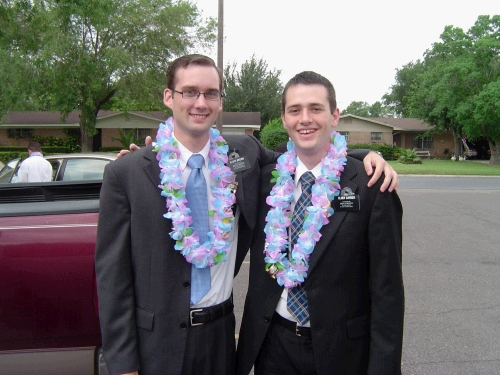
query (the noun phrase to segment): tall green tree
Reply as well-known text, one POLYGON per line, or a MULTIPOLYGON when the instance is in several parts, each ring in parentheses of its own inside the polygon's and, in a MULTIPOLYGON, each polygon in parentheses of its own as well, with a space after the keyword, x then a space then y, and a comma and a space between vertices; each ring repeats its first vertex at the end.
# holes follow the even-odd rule
POLYGON ((378 101, 371 105, 366 102, 356 101, 352 101, 342 112, 341 110, 341 115, 345 115, 349 114, 358 116, 363 117, 394 117, 391 108, 383 105, 380 101, 378 101))
POLYGON ((461 139, 463 135, 471 140, 484 138, 489 142, 491 153, 490 164, 500 164, 500 117, 496 114, 500 99, 498 87, 500 79, 500 16, 480 16, 472 28, 466 33, 462 29, 451 26, 447 26, 441 36, 441 42, 434 43, 431 49, 426 52, 424 62, 424 71, 412 86, 409 99, 412 112, 433 126, 437 130, 451 130, 455 135, 455 154, 461 154, 461 139))
POLYGON ((262 59, 257 59, 254 54, 250 59, 243 63, 239 71, 237 71, 237 63, 227 65, 224 70, 224 111, 231 112, 261 112, 261 123, 266 124, 271 120, 280 117, 281 111, 281 94, 283 89, 283 85, 280 79, 281 70, 268 70, 268 64, 262 59))
POLYGON ((405 65, 400 69, 396 69, 395 82, 390 88, 390 92, 386 93, 382 98, 384 105, 391 108, 391 112, 395 113, 398 117, 414 117, 408 102, 413 85, 417 83, 420 75, 424 72, 424 64, 419 59, 415 62, 411 62, 405 65))
POLYGON ((212 19, 202 19, 196 5, 186 0, 31 0, 4 0, 2 23, 3 31, 0 35, 0 44, 10 55, 22 58, 34 73, 30 97, 35 98, 38 107, 61 111, 63 117, 73 110, 80 110, 80 126, 82 137, 82 151, 91 150, 97 114, 121 89, 125 93, 117 105, 130 108, 131 104, 142 106, 160 100, 164 83, 165 69, 168 61, 195 48, 202 49, 211 45, 216 39, 215 30, 216 22, 212 19))

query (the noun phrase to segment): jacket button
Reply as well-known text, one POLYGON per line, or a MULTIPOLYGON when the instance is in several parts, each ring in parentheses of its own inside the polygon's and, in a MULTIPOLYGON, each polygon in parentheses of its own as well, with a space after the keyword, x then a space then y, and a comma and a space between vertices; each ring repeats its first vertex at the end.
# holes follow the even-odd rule
POLYGON ((181 329, 186 329, 187 328, 187 324, 185 323, 181 323, 180 326, 181 329))
POLYGON ((190 282, 185 282, 184 281, 183 286, 185 289, 189 289, 190 287, 190 282))
POLYGON ((265 322, 269 323, 271 320, 271 318, 270 317, 266 315, 264 318, 265 322))

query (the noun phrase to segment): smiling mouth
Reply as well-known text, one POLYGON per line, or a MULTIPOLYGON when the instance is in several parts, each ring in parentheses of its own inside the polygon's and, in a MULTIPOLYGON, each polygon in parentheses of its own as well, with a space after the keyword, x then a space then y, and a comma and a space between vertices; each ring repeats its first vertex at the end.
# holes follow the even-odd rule
POLYGON ((313 129, 302 129, 297 131, 299 132, 297 133, 306 135, 309 134, 313 133, 316 131, 313 129))
POLYGON ((207 114, 191 114, 191 116, 192 116, 199 119, 203 119, 207 117, 209 115, 207 114))

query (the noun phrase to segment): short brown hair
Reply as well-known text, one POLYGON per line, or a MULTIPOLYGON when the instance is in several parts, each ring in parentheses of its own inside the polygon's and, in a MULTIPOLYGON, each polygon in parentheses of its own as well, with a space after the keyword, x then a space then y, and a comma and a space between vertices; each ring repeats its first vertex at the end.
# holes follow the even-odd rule
POLYGON ((187 68, 188 65, 194 65, 211 67, 215 68, 219 76, 219 89, 222 93, 222 73, 211 58, 200 54, 192 54, 179 57, 170 64, 167 70, 167 88, 171 90, 175 90, 176 80, 176 74, 179 69, 183 68, 187 68))
POLYGON ((328 100, 330 107, 330 111, 333 115, 333 113, 337 107, 336 96, 335 90, 332 84, 328 79, 324 77, 319 74, 312 71, 304 71, 297 74, 287 82, 283 91, 282 96, 282 113, 285 113, 286 101, 286 94, 289 88, 293 86, 301 84, 308 85, 313 85, 315 84, 323 86, 327 89, 328 100))
POLYGON ((28 150, 32 151, 33 152, 41 152, 41 146, 39 142, 35 141, 30 141, 30 143, 28 145, 28 150))

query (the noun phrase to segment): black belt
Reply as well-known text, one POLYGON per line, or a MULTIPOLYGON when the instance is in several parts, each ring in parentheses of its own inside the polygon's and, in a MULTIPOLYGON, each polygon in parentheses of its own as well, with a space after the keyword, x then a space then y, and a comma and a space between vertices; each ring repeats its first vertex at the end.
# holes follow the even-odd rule
POLYGON ((229 298, 229 299, 217 305, 212 306, 203 308, 194 309, 190 309, 190 325, 193 326, 201 325, 207 323, 212 322, 229 314, 233 312, 234 307, 232 297, 229 298))
POLYGON ((294 322, 282 317, 282 316, 275 312, 272 319, 272 323, 277 324, 282 326, 288 330, 294 333, 295 335, 304 337, 311 338, 311 328, 309 327, 298 326, 296 322, 294 322))

